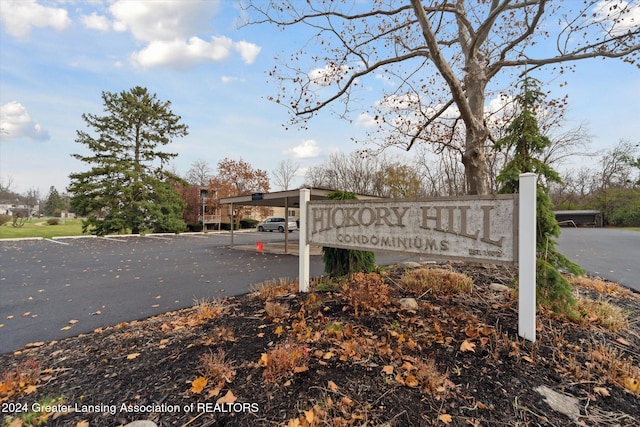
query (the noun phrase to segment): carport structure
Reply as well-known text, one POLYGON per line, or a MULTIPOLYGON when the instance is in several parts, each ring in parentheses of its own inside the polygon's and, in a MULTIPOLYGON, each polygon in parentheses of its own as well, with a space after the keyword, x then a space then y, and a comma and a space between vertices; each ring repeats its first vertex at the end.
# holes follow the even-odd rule
MULTIPOLYGON (((288 254, 289 252, 288 214, 289 208, 301 208, 300 223, 300 247, 306 243, 306 202, 313 200, 326 200, 329 194, 336 191, 335 189, 313 188, 302 188, 298 189, 267 193, 256 193, 248 195, 225 198, 220 199, 219 204, 230 205, 230 212, 233 213, 233 205, 248 206, 277 207, 285 207, 285 247, 284 252, 288 254)), ((379 199, 379 197, 357 194, 356 195, 357 200, 379 199)), ((231 245, 233 248, 234 242, 233 232, 234 226, 234 219, 231 213, 231 245)), ((302 256, 302 250, 298 253, 302 256)))

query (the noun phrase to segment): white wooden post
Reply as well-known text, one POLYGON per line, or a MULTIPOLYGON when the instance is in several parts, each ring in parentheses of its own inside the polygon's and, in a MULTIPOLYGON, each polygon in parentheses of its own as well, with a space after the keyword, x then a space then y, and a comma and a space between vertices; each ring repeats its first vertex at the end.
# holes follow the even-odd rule
POLYGON ((309 268, 310 258, 310 246, 307 241, 307 227, 308 203, 310 200, 310 189, 300 189, 300 219, 299 242, 299 292, 309 292, 309 276, 310 272, 309 268))
POLYGON ((536 189, 537 175, 533 173, 522 173, 519 178, 519 203, 518 210, 519 224, 518 236, 519 302, 518 330, 520 336, 532 342, 536 341, 536 212, 536 189))

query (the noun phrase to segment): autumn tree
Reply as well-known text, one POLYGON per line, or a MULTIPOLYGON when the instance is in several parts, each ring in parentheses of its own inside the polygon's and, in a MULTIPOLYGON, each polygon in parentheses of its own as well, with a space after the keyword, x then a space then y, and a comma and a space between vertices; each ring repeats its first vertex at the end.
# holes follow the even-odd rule
POLYGON ((467 194, 487 194, 490 189, 486 151, 490 134, 486 121, 486 101, 504 87, 503 81, 515 81, 514 76, 543 67, 556 74, 563 73, 577 61, 593 58, 618 58, 635 65, 640 44, 640 23, 632 17, 638 6, 635 2, 588 0, 581 2, 563 2, 551 0, 503 0, 481 1, 453 0, 449 2, 418 0, 391 2, 380 0, 358 3, 347 0, 327 2, 303 2, 295 0, 276 0, 266 3, 259 0, 248 0, 244 7, 248 17, 247 24, 271 23, 282 29, 303 26, 310 31, 308 41, 300 41, 301 49, 280 60, 269 74, 281 87, 271 99, 287 107, 292 112, 292 123, 303 124, 322 110, 331 108, 338 117, 355 120, 364 115, 376 123, 378 135, 372 133, 371 140, 384 141, 383 146, 398 145, 410 150, 417 142, 450 145, 461 139, 461 158, 464 168, 467 194), (362 97, 380 77, 388 83, 381 91, 379 101, 361 105, 362 97))
MULTIPOLYGON (((241 159, 239 160, 224 158, 217 163, 217 174, 211 179, 208 190, 210 196, 209 201, 209 208, 213 210, 220 209, 218 199, 258 193, 264 193, 269 191, 270 187, 268 173, 260 169, 255 169, 247 162, 241 159)), ((234 211, 233 213, 236 225, 241 218, 242 206, 234 206, 234 211)))
POLYGON ((72 194, 72 205, 76 213, 88 217, 83 223, 83 230, 98 235, 126 232, 137 234, 146 230, 173 232, 183 231, 185 225, 182 219, 183 203, 173 187, 179 178, 167 172, 163 167, 178 154, 162 151, 162 147, 171 143, 173 139, 187 135, 188 129, 170 109, 171 102, 158 100, 155 94, 149 94, 146 88, 136 87, 119 93, 102 92, 105 115, 83 114, 82 118, 94 134, 78 129, 76 141, 88 150, 89 154, 72 154, 90 167, 88 171, 71 174, 68 191, 72 194))
POLYGON ((422 195, 421 183, 416 169, 410 165, 404 164, 396 164, 388 167, 382 172, 383 176, 383 181, 385 185, 387 193, 386 197, 397 198, 416 198, 422 195))

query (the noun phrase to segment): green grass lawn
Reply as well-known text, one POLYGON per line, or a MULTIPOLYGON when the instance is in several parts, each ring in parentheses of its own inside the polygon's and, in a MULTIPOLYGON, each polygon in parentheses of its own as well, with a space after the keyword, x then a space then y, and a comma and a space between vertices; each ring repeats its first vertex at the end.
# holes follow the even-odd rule
POLYGON ((34 218, 30 221, 25 222, 22 227, 13 227, 12 221, 0 226, 0 239, 9 238, 17 238, 38 237, 49 238, 59 236, 77 236, 82 235, 82 219, 59 219, 59 224, 55 225, 49 225, 46 218, 34 218))

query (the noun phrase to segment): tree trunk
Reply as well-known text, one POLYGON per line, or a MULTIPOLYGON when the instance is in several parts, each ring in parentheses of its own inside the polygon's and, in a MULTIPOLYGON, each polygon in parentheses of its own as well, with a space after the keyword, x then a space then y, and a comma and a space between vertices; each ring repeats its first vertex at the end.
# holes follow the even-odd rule
POLYGON ((485 142, 473 141, 474 137, 473 132, 467 132, 467 148, 462 157, 462 162, 465 167, 465 177, 467 194, 472 195, 485 195, 489 194, 488 180, 489 178, 489 168, 485 157, 483 144, 485 142))

